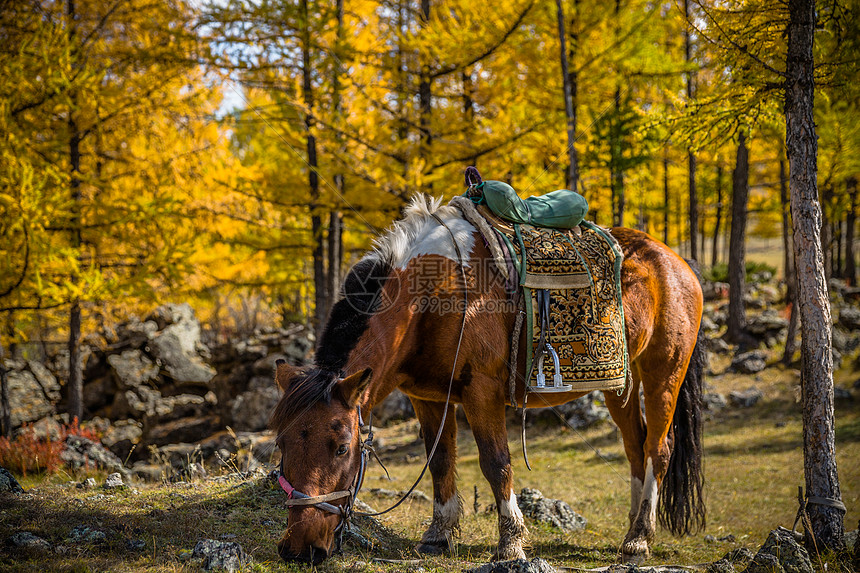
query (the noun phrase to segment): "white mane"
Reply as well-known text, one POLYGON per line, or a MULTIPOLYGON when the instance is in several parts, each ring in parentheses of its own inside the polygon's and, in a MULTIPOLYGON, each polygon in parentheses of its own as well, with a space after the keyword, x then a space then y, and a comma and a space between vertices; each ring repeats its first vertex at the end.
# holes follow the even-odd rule
POLYGON ((437 254, 457 262, 457 254, 448 229, 454 234, 463 258, 460 263, 468 267, 469 255, 474 245, 475 227, 464 219, 459 209, 450 205, 442 206, 442 198, 417 194, 405 209, 403 217, 395 222, 385 233, 374 241, 374 250, 369 256, 381 259, 398 268, 405 268, 410 260, 421 255, 437 254), (434 214, 444 221, 448 228, 443 228, 433 216, 434 214))

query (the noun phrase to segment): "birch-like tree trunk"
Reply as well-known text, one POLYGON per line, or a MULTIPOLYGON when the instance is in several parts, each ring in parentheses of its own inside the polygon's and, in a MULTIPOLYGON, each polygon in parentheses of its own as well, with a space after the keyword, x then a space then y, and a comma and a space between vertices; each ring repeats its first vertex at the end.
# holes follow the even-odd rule
MULTIPOLYGON (((840 489, 835 456, 831 314, 820 237, 822 214, 817 191, 817 138, 813 115, 814 83, 813 47, 815 19, 815 0, 789 0, 789 11, 785 105, 787 154, 789 163, 791 206, 801 328, 801 381, 802 395, 805 480, 807 495, 826 500, 840 500, 840 489)), ((837 549, 843 548, 843 520, 844 510, 817 502, 807 506, 811 529, 806 531, 806 546, 810 550, 837 549)))

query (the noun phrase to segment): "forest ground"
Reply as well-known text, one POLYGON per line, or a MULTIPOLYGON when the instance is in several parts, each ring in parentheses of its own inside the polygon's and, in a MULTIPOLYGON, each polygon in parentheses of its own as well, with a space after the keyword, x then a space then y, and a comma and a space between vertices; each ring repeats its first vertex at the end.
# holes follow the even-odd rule
MULTIPOLYGON (((48 552, 0 551, 0 571, 198 571, 200 564, 188 558, 197 540, 205 538, 235 540, 255 559, 250 571, 299 571, 307 568, 281 563, 275 548, 287 519, 282 492, 260 477, 239 483, 198 479, 179 484, 138 484, 117 493, 79 489, 69 485, 70 480, 82 480, 84 475, 57 474, 50 477, 28 477, 21 482, 28 494, 0 498, 0 530, 7 536, 16 531, 30 531, 48 540, 55 548, 48 552), (80 524, 106 532, 106 540, 96 543, 68 542, 71 529, 80 524), (130 539, 143 540, 146 549, 132 550, 126 545, 130 539)), ((730 407, 710 416, 705 425, 705 456, 707 528, 696 535, 679 539, 659 530, 648 565, 693 565, 712 562, 741 545, 755 551, 776 526, 792 527, 797 507, 797 486, 803 485, 801 406, 795 401, 798 372, 775 364, 754 376, 724 373, 730 359, 712 355, 709 387, 724 394, 756 386, 765 397, 750 409, 730 407), (735 541, 706 541, 705 535, 721 538, 732 534, 735 541)), ((524 467, 517 423, 510 426, 509 438, 515 470, 515 488, 537 487, 545 496, 564 500, 589 521, 586 530, 568 534, 530 521, 529 557, 540 556, 557 567, 592 568, 612 564, 626 528, 629 499, 628 468, 616 428, 608 422, 578 433, 559 425, 532 426, 527 433, 532 472, 524 467)), ((497 540, 497 517, 488 507, 493 497, 479 470, 477 451, 469 430, 460 423, 459 487, 464 503, 462 530, 455 556, 424 557, 411 550, 428 524, 432 509, 430 501, 412 500, 380 519, 385 528, 362 527, 363 534, 379 543, 371 552, 352 546, 317 569, 324 571, 458 571, 489 560, 497 540)), ((383 457, 394 481, 388 482, 378 465, 372 464, 360 498, 378 510, 387 507, 394 500, 369 493, 370 489, 406 490, 417 476, 424 458, 416 421, 409 421, 376 431, 383 457)), ((854 400, 836 402, 837 452, 843 499, 847 507, 846 530, 856 529, 860 513, 860 396, 854 390, 854 400)), ((836 375, 836 384, 850 389, 858 376, 850 360, 836 375)), ((433 496, 429 476, 418 487, 433 496)))

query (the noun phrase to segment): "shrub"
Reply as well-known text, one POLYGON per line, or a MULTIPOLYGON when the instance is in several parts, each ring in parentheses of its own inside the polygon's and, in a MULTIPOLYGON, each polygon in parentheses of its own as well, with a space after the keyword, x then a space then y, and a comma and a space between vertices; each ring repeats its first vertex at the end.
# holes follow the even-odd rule
POLYGON ((29 473, 55 473, 63 464, 60 456, 65 446, 66 438, 71 435, 76 435, 98 442, 101 436, 99 432, 93 429, 85 427, 81 428, 76 417, 70 425, 61 425, 58 436, 52 436, 50 432, 45 435, 40 435, 31 425, 25 424, 13 439, 0 436, 0 466, 25 477, 29 473))
MULTIPOLYGON (((776 268, 766 263, 751 261, 747 261, 745 265, 745 279, 747 283, 754 283, 765 282, 776 275, 776 268)), ((706 280, 713 282, 728 282, 728 267, 726 263, 718 263, 718 264, 704 271, 703 275, 706 280)))
POLYGON ((0 466, 20 475, 43 472, 52 473, 58 469, 62 464, 60 456, 63 446, 63 442, 52 440, 51 436, 40 437, 30 425, 25 425, 13 439, 4 437, 0 438, 0 466))

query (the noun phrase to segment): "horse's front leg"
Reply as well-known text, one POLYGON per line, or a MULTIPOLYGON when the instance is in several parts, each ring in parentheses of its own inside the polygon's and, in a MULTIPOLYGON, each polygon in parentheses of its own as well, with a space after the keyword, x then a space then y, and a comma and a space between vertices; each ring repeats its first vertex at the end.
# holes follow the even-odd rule
POLYGON ((480 467, 493 492, 498 510, 499 524, 499 543, 494 559, 501 560, 525 558, 523 548, 528 532, 521 512, 518 507, 513 487, 513 476, 505 422, 505 400, 500 385, 489 377, 476 375, 464 391, 463 400, 464 411, 471 427, 478 449, 480 467))
MULTIPOLYGON (((435 453, 429 465, 434 487, 434 506, 432 520, 416 549, 423 553, 440 553, 453 548, 455 535, 459 532, 459 520, 462 509, 462 504, 456 488, 457 425, 454 405, 449 405, 444 427, 435 453)), ((441 403, 418 400, 413 398, 412 402, 419 421, 427 455, 429 456, 440 427, 445 405, 441 403)))

